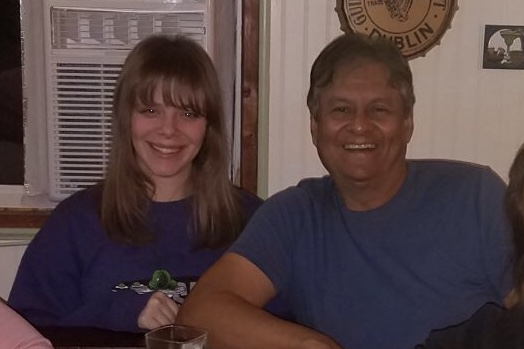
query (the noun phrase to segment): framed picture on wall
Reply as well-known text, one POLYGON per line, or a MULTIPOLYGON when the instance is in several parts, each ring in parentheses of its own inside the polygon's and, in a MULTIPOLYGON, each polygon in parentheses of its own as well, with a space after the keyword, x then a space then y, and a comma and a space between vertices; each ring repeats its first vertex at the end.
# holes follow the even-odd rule
POLYGON ((484 32, 483 55, 483 62, 482 67, 486 69, 524 69, 524 26, 506 25, 485 25, 484 32))

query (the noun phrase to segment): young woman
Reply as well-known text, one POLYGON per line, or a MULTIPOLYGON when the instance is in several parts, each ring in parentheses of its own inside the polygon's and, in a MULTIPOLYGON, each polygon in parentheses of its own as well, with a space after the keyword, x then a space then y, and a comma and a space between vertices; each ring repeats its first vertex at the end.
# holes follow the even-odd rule
POLYGON ((260 199, 232 185, 229 179, 228 139, 226 134, 221 93, 216 71, 206 52, 193 40, 182 37, 152 36, 138 43, 127 58, 114 91, 112 148, 106 176, 101 184, 76 193, 58 205, 28 247, 20 265, 9 299, 9 304, 33 324, 39 326, 89 326, 115 330, 139 331, 174 322, 179 305, 163 292, 151 292, 146 286, 156 270, 165 278, 166 273, 181 282, 175 283, 175 298, 180 301, 198 278, 238 236, 247 220, 261 203, 260 199), (138 280, 143 286, 128 287, 138 280))

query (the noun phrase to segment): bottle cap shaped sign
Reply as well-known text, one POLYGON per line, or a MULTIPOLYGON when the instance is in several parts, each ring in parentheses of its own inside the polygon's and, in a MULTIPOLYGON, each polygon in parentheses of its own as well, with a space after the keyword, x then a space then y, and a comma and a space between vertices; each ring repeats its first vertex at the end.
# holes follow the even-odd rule
POLYGON ((339 17, 342 30, 346 32, 357 32, 372 36, 382 36, 391 39, 401 50, 404 56, 409 59, 424 55, 433 47, 439 43, 446 30, 450 28, 453 16, 458 8, 456 0, 337 0, 336 11, 339 17))

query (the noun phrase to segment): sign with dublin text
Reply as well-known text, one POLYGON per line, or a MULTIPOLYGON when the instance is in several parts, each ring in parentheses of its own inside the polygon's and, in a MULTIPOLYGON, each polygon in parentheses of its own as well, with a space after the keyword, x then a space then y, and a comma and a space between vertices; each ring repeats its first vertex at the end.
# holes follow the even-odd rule
POLYGON ((451 26, 452 18, 458 7, 456 0, 337 0, 336 10, 340 20, 342 29, 346 32, 359 32, 371 36, 381 36, 392 40, 407 58, 412 58, 423 55, 433 47, 439 43, 447 29, 451 26))

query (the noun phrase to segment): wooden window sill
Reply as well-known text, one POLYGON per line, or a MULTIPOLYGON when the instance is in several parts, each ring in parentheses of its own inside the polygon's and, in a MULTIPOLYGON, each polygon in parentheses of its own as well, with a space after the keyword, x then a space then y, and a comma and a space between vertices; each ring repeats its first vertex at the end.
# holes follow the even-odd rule
POLYGON ((43 224, 51 211, 50 209, 31 209, 15 208, 0 208, 0 228, 40 228, 43 224))

